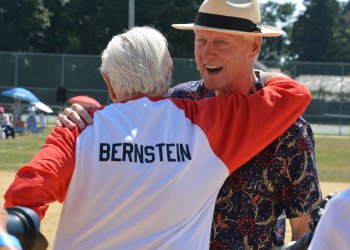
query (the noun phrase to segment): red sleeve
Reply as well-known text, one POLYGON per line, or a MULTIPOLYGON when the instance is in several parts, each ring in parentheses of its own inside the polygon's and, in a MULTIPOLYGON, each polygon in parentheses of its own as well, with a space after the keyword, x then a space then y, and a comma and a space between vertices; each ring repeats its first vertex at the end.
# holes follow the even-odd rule
POLYGON ((308 89, 302 84, 288 78, 278 77, 270 80, 265 87, 255 94, 245 95, 231 95, 209 98, 194 102, 187 99, 171 99, 177 106, 185 111, 187 117, 204 131, 212 148, 215 153, 226 165, 231 173, 250 159, 268 145, 292 125, 295 121, 305 110, 311 99, 311 95, 308 89))
POLYGON ((44 216, 48 208, 48 204, 56 201, 63 202, 65 198, 71 176, 73 172, 75 164, 75 144, 77 135, 80 133, 76 128, 72 132, 66 128, 54 128, 48 137, 43 147, 30 162, 19 169, 14 180, 4 195, 5 202, 4 207, 10 207, 18 205, 30 208, 34 210, 39 216, 41 220, 44 216))

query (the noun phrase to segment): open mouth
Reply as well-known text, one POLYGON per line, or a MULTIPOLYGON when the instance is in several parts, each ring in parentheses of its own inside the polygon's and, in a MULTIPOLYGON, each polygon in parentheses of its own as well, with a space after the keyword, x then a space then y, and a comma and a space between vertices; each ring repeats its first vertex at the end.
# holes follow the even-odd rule
POLYGON ((216 73, 220 72, 223 68, 222 66, 212 65, 205 65, 206 70, 210 72, 211 73, 216 73))

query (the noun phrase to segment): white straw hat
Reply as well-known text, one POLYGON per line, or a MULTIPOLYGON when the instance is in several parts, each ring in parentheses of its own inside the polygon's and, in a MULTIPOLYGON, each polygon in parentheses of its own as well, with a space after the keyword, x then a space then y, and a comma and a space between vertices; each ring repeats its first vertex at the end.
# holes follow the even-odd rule
POLYGON ((200 7, 194 23, 184 24, 173 24, 172 26, 177 29, 188 30, 208 30, 241 35, 259 36, 270 37, 283 35, 285 32, 278 28, 266 25, 260 25, 261 20, 259 4, 258 0, 205 0, 200 7))

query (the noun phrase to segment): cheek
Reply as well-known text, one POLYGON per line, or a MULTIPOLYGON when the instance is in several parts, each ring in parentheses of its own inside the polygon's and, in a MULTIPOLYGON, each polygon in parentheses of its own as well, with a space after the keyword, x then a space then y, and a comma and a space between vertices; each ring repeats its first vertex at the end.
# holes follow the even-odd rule
POLYGON ((198 47, 195 47, 195 51, 194 49, 195 55, 195 56, 196 61, 198 57, 199 59, 200 55, 200 51, 198 47))
POLYGON ((199 53, 198 54, 196 50, 195 52, 195 61, 197 65, 197 68, 200 69, 202 68, 202 59, 199 53))
POLYGON ((241 66, 244 62, 243 58, 238 54, 236 53, 229 52, 225 53, 222 59, 227 67, 227 68, 231 69, 236 68, 241 66), (229 55, 231 56, 226 56, 229 55))

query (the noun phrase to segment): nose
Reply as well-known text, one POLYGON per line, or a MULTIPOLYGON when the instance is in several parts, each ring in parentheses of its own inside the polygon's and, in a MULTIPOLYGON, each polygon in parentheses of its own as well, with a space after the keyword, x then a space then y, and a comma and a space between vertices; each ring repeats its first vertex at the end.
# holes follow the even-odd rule
POLYGON ((213 44, 209 42, 204 46, 203 50, 203 54, 201 55, 205 58, 211 58, 215 56, 215 49, 213 44))

